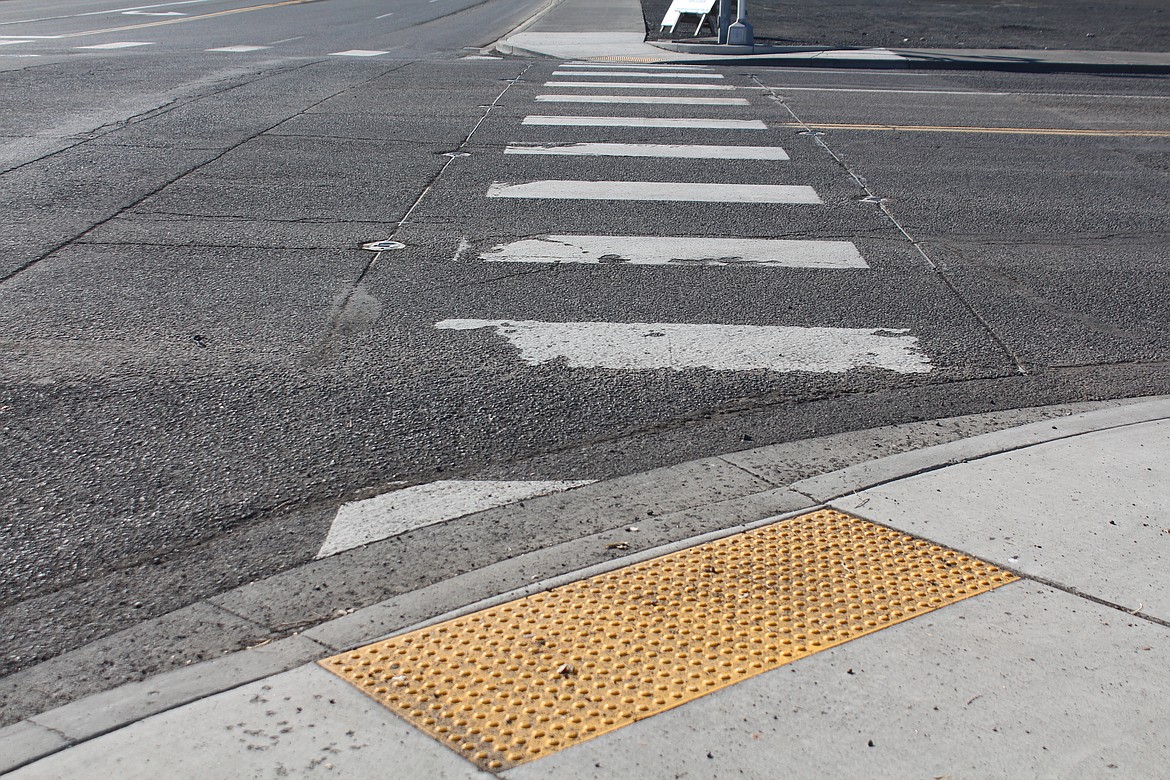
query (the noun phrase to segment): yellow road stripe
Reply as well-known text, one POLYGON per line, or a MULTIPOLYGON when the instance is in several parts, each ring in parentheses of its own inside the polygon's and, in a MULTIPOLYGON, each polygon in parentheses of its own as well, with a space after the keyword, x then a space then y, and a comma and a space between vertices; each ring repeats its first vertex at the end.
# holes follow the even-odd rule
POLYGON ((55 37, 63 39, 134 30, 201 20, 240 13, 315 2, 320 0, 284 0, 277 2, 254 6, 250 6, 195 16, 164 20, 117 27, 63 34, 55 37))
POLYGON ((491 770, 509 768, 638 721, 769 670, 1016 580, 1016 576, 985 562, 836 511, 822 510, 676 552, 428 627, 321 661, 321 665, 480 767, 491 770))
POLYGON ((793 128, 821 130, 849 130, 927 132, 1019 134, 1066 136, 1133 137, 1170 137, 1170 131, 1150 130, 1102 130, 1080 129, 959 126, 927 126, 875 124, 819 123, 778 123, 774 126, 793 128))

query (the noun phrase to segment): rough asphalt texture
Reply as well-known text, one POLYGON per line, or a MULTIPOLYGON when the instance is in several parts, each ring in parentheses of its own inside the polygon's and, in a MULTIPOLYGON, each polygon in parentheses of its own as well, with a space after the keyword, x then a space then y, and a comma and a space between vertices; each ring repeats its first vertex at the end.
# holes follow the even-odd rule
MULTIPOLYGON (((1108 3, 1089 0, 1042 0, 1024 3, 1011 3, 994 0, 958 0, 952 3, 915 0, 842 0, 830 3, 788 3, 777 0, 748 0, 748 14, 758 41, 786 45, 939 48, 1015 48, 1138 51, 1165 51, 1170 49, 1170 6, 1163 0, 1137 0, 1133 2, 1108 3)), ((641 0, 650 39, 686 38, 694 31, 691 24, 682 25, 673 36, 658 27, 671 0, 641 0)))

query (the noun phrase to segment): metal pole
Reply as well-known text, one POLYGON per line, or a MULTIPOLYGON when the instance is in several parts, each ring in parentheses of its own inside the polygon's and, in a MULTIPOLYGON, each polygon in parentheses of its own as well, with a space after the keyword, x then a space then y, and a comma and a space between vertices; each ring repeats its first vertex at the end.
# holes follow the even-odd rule
POLYGON ((747 0, 738 0, 738 13, 737 20, 728 28, 727 43, 730 45, 739 45, 750 46, 754 45, 754 38, 752 25, 747 20, 747 10, 746 6, 747 0))
POLYGON ((733 4, 736 0, 719 0, 718 13, 718 36, 717 40, 718 44, 727 44, 728 31, 733 19, 733 4))

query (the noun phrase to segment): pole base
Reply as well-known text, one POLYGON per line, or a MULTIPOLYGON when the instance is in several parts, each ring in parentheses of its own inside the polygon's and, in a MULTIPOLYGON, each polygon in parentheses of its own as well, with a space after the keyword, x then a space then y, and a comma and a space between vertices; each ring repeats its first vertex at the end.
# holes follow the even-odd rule
POLYGON ((726 43, 729 45, 754 45, 754 37, 752 25, 744 20, 738 20, 728 28, 726 43))

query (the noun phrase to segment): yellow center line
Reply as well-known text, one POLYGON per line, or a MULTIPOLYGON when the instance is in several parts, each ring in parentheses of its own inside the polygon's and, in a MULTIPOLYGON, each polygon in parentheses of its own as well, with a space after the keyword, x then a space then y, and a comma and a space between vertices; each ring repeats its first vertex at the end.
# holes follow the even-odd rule
POLYGON ((827 130, 898 131, 913 132, 981 133, 1000 134, 1014 134, 1072 136, 1122 137, 1170 137, 1170 130, 1103 130, 1056 128, 983 127, 979 126, 933 126, 873 124, 825 123, 781 123, 776 126, 792 128, 827 130))
POLYGON ((253 6, 249 6, 194 16, 115 27, 64 34, 55 37, 63 39, 127 31, 202 20, 234 14, 315 2, 319 0, 282 0, 282 1, 253 6))

